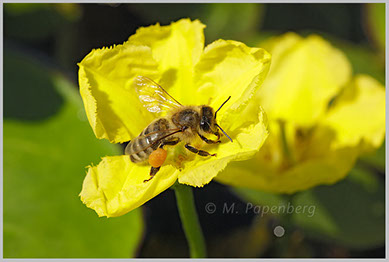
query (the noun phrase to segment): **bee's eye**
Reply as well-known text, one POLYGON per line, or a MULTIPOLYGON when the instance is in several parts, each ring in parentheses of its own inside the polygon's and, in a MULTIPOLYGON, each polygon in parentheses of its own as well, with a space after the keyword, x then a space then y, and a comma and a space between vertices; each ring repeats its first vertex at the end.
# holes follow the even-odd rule
POLYGON ((201 116, 200 125, 201 129, 205 132, 210 132, 211 128, 211 127, 213 124, 213 110, 211 107, 207 106, 203 106, 201 109, 201 116))
POLYGON ((206 116, 202 116, 200 123, 200 126, 202 130, 206 132, 210 130, 210 124, 206 116))

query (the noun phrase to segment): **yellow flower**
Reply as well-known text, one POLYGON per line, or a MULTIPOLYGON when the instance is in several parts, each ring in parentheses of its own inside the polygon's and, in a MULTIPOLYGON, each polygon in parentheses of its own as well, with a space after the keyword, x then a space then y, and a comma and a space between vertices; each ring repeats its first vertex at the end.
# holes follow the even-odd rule
POLYGON ((262 46, 272 54, 272 65, 268 75, 256 98, 266 111, 269 121, 269 136, 261 149, 252 160, 231 164, 228 169, 218 175, 217 180, 227 184, 280 193, 291 193, 321 184, 332 184, 346 176, 355 163, 358 156, 379 147, 384 139, 385 127, 385 90, 381 84, 367 75, 358 75, 352 78, 351 67, 344 54, 316 34, 303 38, 292 32, 270 40, 262 46), (241 179, 235 178, 238 173, 241 179))
POLYGON ((99 216, 113 217, 122 215, 141 205, 168 188, 178 179, 179 183, 200 187, 210 182, 231 161, 246 160, 257 152, 267 137, 267 131, 263 113, 259 106, 250 105, 251 99, 263 81, 268 71, 270 63, 270 55, 262 48, 250 48, 240 42, 220 40, 213 42, 204 49, 204 39, 203 30, 205 26, 196 20, 183 19, 168 26, 156 25, 138 29, 124 44, 113 47, 94 50, 79 63, 79 85, 88 119, 97 138, 105 138, 114 143, 126 142, 136 137, 157 117, 144 109, 133 87, 133 79, 140 75, 152 79, 161 85, 177 100, 184 105, 198 105, 207 104, 216 109, 231 95, 231 98, 218 114, 218 122, 233 139, 233 144, 226 139, 221 144, 205 146, 204 149, 217 154, 217 157, 202 157, 186 151, 181 144, 173 147, 167 147, 170 157, 153 179, 146 183, 142 182, 149 177, 150 166, 131 163, 128 155, 103 157, 99 165, 89 167, 80 195, 83 202, 89 207, 95 210, 99 216), (177 159, 190 159, 178 164, 177 159), (257 109, 248 110, 250 106, 257 109))

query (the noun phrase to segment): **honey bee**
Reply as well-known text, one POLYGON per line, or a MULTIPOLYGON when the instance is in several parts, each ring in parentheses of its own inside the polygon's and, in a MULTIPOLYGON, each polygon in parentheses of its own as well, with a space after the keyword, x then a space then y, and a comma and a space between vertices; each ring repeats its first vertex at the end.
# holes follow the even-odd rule
POLYGON ((203 150, 197 149, 190 144, 197 136, 208 144, 216 144, 221 142, 219 130, 232 142, 232 140, 216 122, 216 117, 217 113, 222 107, 231 97, 231 96, 220 106, 218 110, 214 111, 212 107, 206 105, 194 106, 193 105, 185 106, 180 103, 165 91, 162 87, 152 80, 143 76, 137 76, 134 82, 135 89, 143 106, 150 112, 155 113, 159 113, 166 110, 167 114, 165 117, 160 117, 151 122, 138 136, 129 142, 125 149, 125 154, 129 156, 131 161, 135 163, 140 163, 148 160, 151 166, 150 174, 150 178, 143 182, 149 181, 157 174, 166 158, 167 154, 163 147, 177 145, 180 141, 185 141, 185 148, 191 152, 204 157, 217 155, 203 150), (212 140, 205 137, 206 134, 212 134, 216 136, 217 140, 212 140))

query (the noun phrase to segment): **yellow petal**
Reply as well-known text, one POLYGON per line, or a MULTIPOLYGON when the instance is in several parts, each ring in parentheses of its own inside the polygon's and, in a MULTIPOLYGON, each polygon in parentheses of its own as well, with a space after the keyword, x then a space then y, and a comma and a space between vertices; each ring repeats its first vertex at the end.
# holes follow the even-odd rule
POLYGON ((345 147, 335 149, 331 148, 331 143, 335 137, 335 133, 331 128, 319 126, 309 130, 300 130, 299 127, 289 123, 285 123, 284 128, 289 150, 289 154, 284 151, 281 135, 280 124, 274 121, 269 123, 269 131, 270 135, 261 149, 252 160, 231 164, 228 169, 223 172, 216 178, 218 181, 229 185, 247 187, 277 193, 292 193, 310 188, 322 184, 332 184, 345 177, 354 165, 359 153, 359 147, 345 147))
POLYGON ((79 64, 79 79, 80 91, 88 118, 96 137, 109 139, 110 142, 125 142, 138 135, 141 131, 153 118, 151 114, 143 108, 134 89, 132 87, 132 82, 135 76, 140 75, 144 75, 153 78, 158 78, 157 67, 157 63, 152 57, 151 49, 147 47, 126 43, 110 48, 94 50, 83 59, 79 64))
POLYGON ((344 84, 348 82, 351 76, 351 67, 344 54, 319 36, 313 35, 303 38, 293 33, 289 33, 282 36, 272 39, 260 46, 268 50, 272 55, 272 65, 268 76, 258 94, 259 103, 263 106, 268 115, 269 119, 280 119, 288 121, 304 126, 309 126, 315 124, 318 118, 324 115, 327 108, 327 104, 338 92, 344 84))
POLYGON ((293 193, 299 191, 305 190, 318 185, 325 184, 329 185, 334 183, 345 177, 355 163, 359 151, 354 148, 342 148, 331 152, 325 156, 307 160, 307 161, 300 163, 293 167, 284 171, 279 172, 268 166, 261 160, 257 158, 242 162, 231 163, 229 168, 219 174, 216 178, 217 181, 228 185, 244 187, 276 193, 293 193))
POLYGON ((377 148, 382 144, 385 133, 385 89, 379 82, 367 75, 358 75, 353 81, 336 99, 334 104, 330 109, 328 113, 323 120, 322 124, 333 129, 336 134, 336 138, 333 146, 335 148, 347 146, 356 146, 362 141, 365 143, 366 149, 377 148))
POLYGON ((211 153, 216 153, 217 157, 210 157, 206 158, 198 156, 192 161, 186 163, 183 171, 178 174, 178 178, 180 183, 186 184, 197 187, 200 187, 210 182, 219 172, 223 170, 230 161, 240 161, 248 159, 258 151, 267 137, 268 133, 266 127, 265 113, 262 110, 259 115, 259 120, 256 124, 252 124, 235 130, 227 130, 235 142, 224 142, 218 146, 214 145, 211 145, 207 148, 203 148, 203 150, 207 150, 211 153))
POLYGON ((100 216, 114 217, 122 215, 138 207, 168 188, 177 180, 177 175, 174 174, 174 168, 170 166, 163 166, 153 179, 145 183, 144 180, 149 178, 150 167, 132 163, 127 155, 122 156, 104 157, 97 166, 89 167, 87 174, 85 178, 80 196, 84 204, 95 211, 100 216))
POLYGON ((266 76, 270 66, 271 57, 269 53, 260 48, 250 48, 240 42, 232 41, 218 40, 207 46, 199 62, 195 68, 195 84, 198 89, 192 96, 196 100, 198 104, 208 104, 216 109, 231 95, 230 101, 224 106, 220 112, 221 120, 225 124, 234 123, 237 117, 242 122, 242 115, 236 115, 247 103, 254 93, 258 90, 266 76))
POLYGON ((159 63, 158 71, 161 72, 161 79, 157 79, 160 85, 167 89, 171 95, 183 104, 193 104, 194 102, 191 95, 196 91, 193 88, 193 68, 199 59, 204 47, 204 39, 203 30, 205 27, 199 20, 192 21, 188 19, 182 19, 167 26, 161 26, 158 24, 151 26, 138 29, 135 35, 130 37, 129 41, 134 44, 138 43, 150 47, 152 51, 154 59, 159 63))

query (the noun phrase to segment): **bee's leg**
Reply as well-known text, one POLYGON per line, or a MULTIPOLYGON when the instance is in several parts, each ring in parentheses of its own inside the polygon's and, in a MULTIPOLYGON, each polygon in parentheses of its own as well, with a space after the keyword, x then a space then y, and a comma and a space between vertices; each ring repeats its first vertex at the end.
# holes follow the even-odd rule
POLYGON ((197 133, 202 140, 208 144, 212 144, 221 143, 221 142, 220 140, 216 140, 218 141, 208 139, 202 135, 198 133, 197 133))
POLYGON ((216 154, 210 154, 210 153, 206 151, 200 150, 191 146, 187 143, 184 147, 193 153, 197 154, 201 156, 216 156, 216 154))
POLYGON ((147 182, 151 180, 156 174, 160 169, 160 167, 151 167, 150 172, 150 178, 143 181, 146 182, 147 182))
MULTIPOLYGON (((181 141, 178 138, 173 140, 167 141, 165 141, 160 144, 159 148, 163 148, 166 145, 175 145, 179 142, 181 141)), ((150 178, 143 181, 145 182, 150 181, 157 173, 160 169, 162 167, 151 167, 150 172, 150 178)))
POLYGON ((166 145, 175 145, 181 141, 177 138, 177 139, 172 140, 168 141, 165 141, 161 143, 159 147, 162 148, 166 145))
POLYGON ((220 139, 221 136, 219 132, 215 132, 214 135, 217 136, 217 140, 221 140, 220 139))

